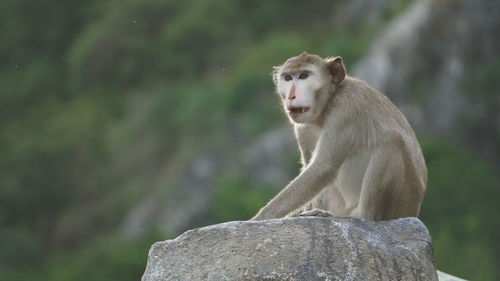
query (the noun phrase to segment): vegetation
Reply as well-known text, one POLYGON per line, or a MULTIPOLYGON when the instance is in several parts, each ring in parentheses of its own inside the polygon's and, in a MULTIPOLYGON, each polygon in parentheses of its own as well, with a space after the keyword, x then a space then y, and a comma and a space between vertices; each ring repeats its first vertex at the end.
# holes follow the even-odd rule
MULTIPOLYGON (((342 54, 349 69, 367 50, 375 29, 373 25, 350 28, 343 23, 328 20, 335 5, 327 0, 293 3, 287 1, 175 0, 39 1, 18 0, 0 2, 0 225, 0 280, 138 280, 145 267, 147 252, 152 242, 167 238, 153 231, 135 241, 120 238, 116 231, 127 210, 140 199, 146 186, 152 185, 154 176, 161 172, 160 160, 169 157, 179 159, 194 147, 216 143, 228 133, 230 115, 246 136, 253 137, 284 122, 271 89, 270 67, 303 50, 311 50, 324 56, 342 54), (133 155, 130 148, 139 146, 141 155, 133 155)), ((424 146, 429 169, 429 192, 423 208, 422 219, 428 226, 434 239, 438 268, 476 280, 494 280, 499 276, 500 246, 495 236, 500 227, 493 217, 500 209, 493 199, 498 197, 500 182, 496 167, 468 151, 466 147, 429 137, 424 146)), ((255 186, 241 175, 228 175, 219 181, 205 224, 247 218, 273 194, 266 187, 255 186)), ((483 68, 485 75, 495 75, 500 69, 498 61, 483 68)), ((409 2, 398 0, 398 6, 386 11, 386 17, 392 17, 409 2)), ((483 129, 475 118, 469 126, 483 129)), ((482 75, 472 80, 482 85, 482 75)), ((492 99, 490 94, 476 99, 492 99)))

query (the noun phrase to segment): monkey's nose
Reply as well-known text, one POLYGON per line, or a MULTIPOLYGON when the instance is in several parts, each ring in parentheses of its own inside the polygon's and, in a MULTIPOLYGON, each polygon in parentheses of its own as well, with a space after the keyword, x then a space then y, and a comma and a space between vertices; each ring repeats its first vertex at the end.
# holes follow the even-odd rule
POLYGON ((288 97, 289 100, 293 100, 297 97, 295 95, 291 95, 288 97))

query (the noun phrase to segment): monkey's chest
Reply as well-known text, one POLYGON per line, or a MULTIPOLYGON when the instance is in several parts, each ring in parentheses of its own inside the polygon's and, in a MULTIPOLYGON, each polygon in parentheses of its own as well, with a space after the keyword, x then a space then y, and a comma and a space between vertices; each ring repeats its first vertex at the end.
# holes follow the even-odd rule
POLYGON ((370 154, 368 149, 367 149, 349 157, 342 165, 339 170, 337 177, 335 181, 335 185, 341 194, 343 198, 347 208, 354 207, 358 204, 363 182, 364 177, 366 173, 367 167, 370 160, 370 154))

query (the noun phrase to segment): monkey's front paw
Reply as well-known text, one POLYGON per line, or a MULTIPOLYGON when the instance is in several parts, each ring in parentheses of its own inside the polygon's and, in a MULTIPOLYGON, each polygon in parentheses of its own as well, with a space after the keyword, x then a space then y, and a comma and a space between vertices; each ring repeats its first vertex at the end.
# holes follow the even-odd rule
POLYGON ((334 215, 326 211, 317 209, 312 209, 314 210, 311 210, 300 213, 300 216, 309 216, 326 217, 331 217, 334 215))

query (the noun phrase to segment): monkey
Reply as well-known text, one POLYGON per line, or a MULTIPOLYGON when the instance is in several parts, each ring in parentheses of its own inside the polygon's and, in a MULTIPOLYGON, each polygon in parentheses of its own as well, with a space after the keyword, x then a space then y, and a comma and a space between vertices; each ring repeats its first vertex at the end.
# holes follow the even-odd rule
POLYGON ((264 206, 251 220, 261 220, 285 217, 295 211, 300 212, 299 216, 342 217, 352 217, 374 221, 394 219, 404 217, 417 217, 426 191, 427 177, 427 170, 421 148, 414 132, 406 118, 387 97, 361 80, 347 75, 341 56, 324 58, 304 52, 299 55, 288 59, 282 65, 274 67, 272 74, 276 92, 281 99, 284 110, 292 126, 299 150, 302 167, 299 175, 264 206))

